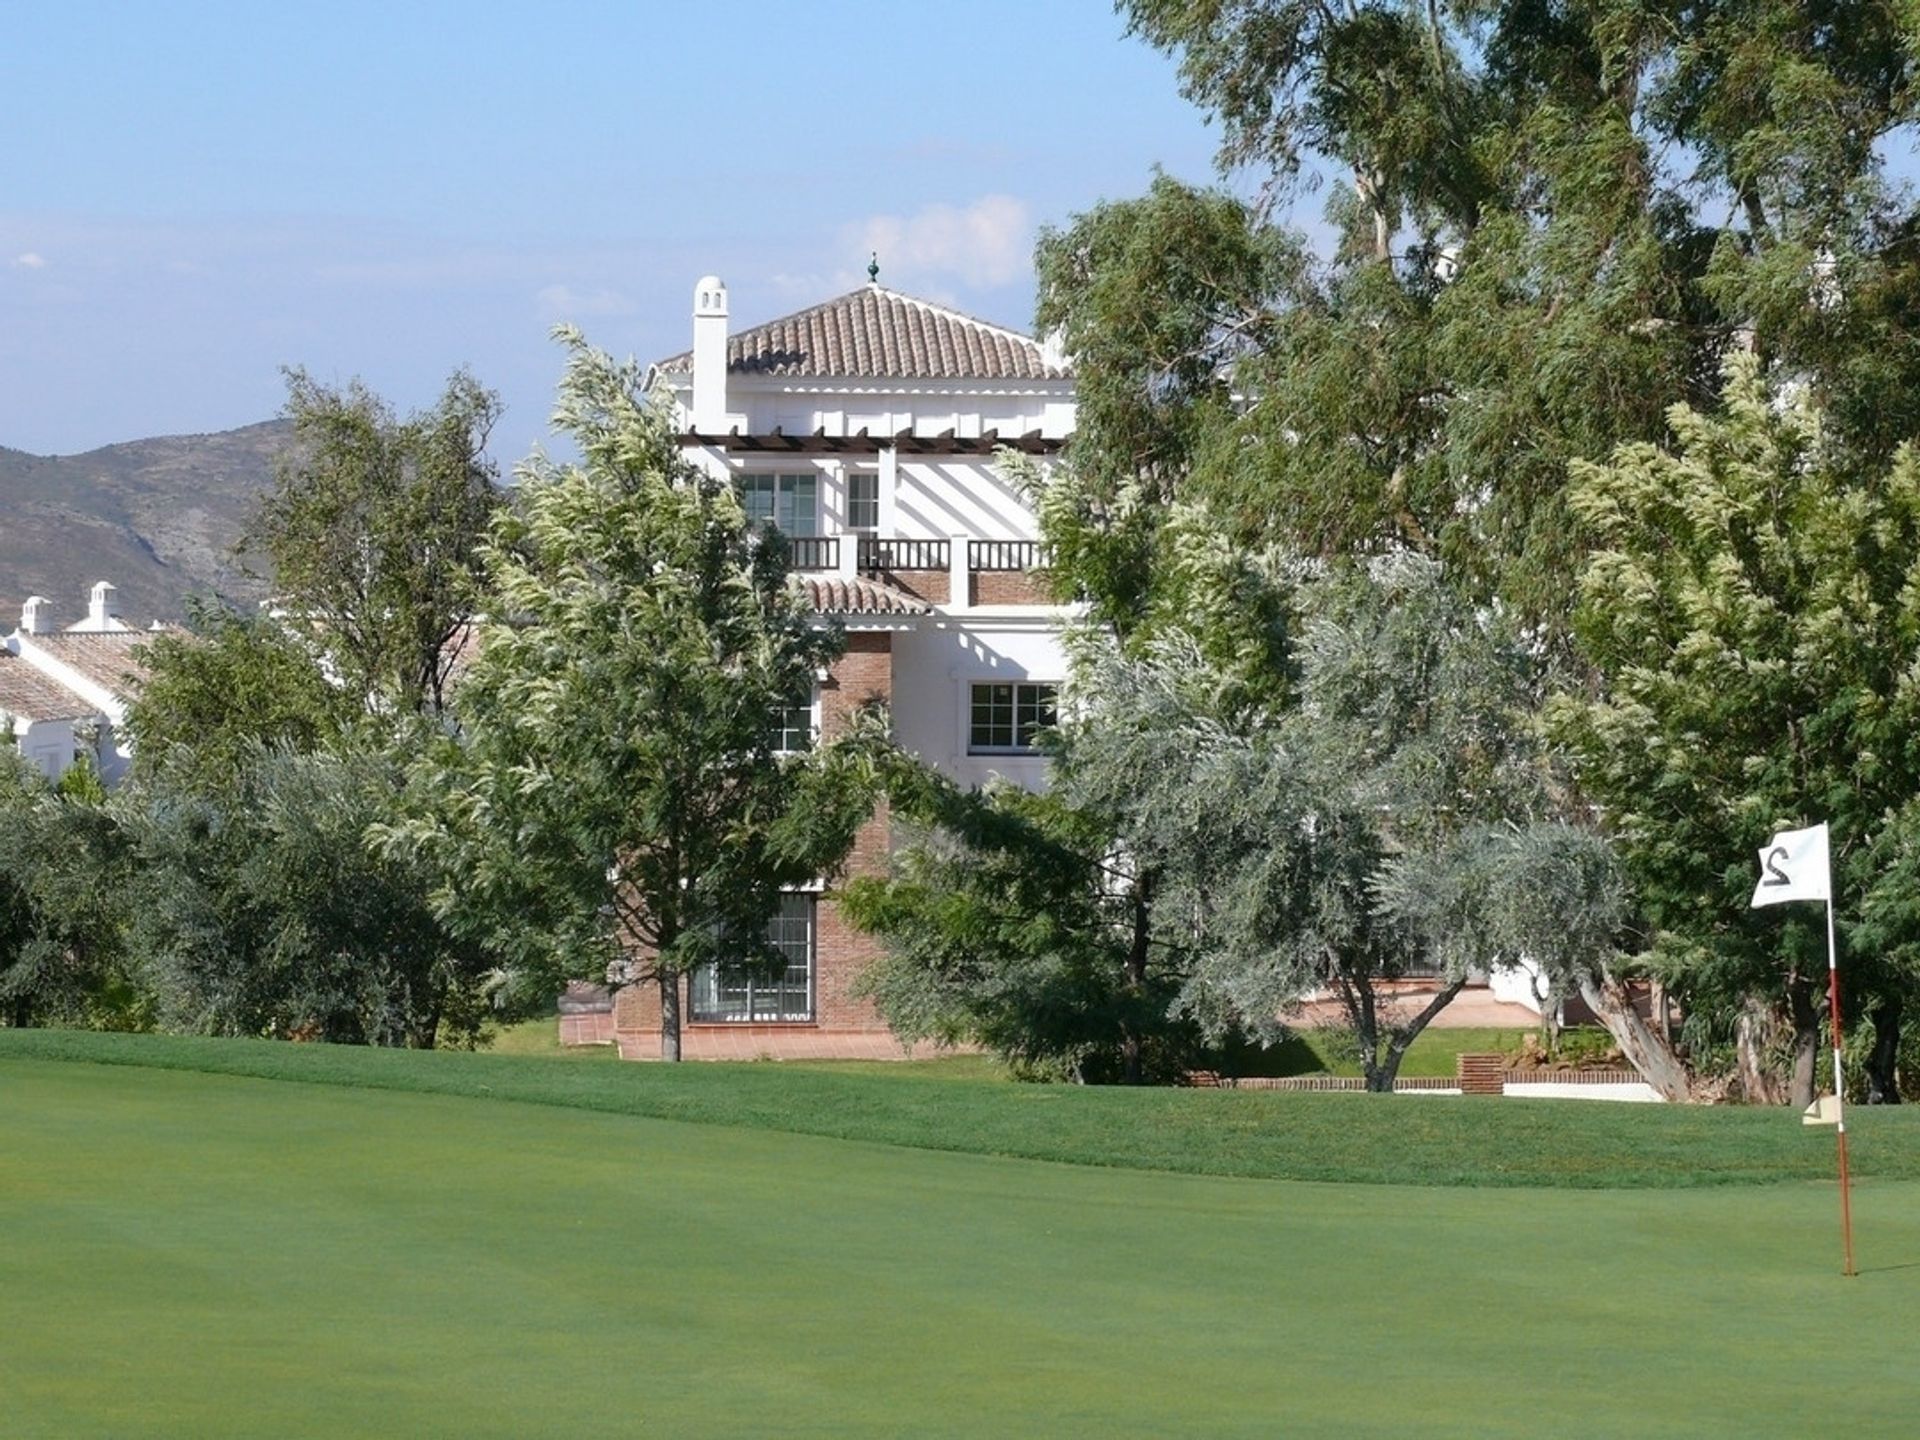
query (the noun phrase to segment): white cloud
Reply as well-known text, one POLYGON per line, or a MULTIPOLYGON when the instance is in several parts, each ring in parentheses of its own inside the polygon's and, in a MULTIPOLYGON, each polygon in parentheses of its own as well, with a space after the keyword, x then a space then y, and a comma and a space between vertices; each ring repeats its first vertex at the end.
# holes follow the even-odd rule
POLYGON ((871 217, 850 228, 860 251, 877 253, 883 281, 939 276, 955 277, 969 286, 999 287, 1028 276, 1035 228, 1026 203, 1009 195, 988 195, 962 207, 934 203, 907 217, 884 215, 871 217))
POLYGON ((587 317, 625 316, 635 313, 638 307, 630 297, 610 289, 577 291, 565 284, 552 284, 538 291, 535 298, 543 311, 557 319, 587 317))
POLYGON ((43 256, 35 252, 28 251, 16 256, 12 263, 16 268, 37 269, 44 268, 47 263, 43 256))

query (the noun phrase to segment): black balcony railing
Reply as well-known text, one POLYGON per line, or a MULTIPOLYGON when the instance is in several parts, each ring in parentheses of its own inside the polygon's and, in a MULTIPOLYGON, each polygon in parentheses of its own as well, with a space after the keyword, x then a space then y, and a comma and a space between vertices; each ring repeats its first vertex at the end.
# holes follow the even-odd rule
POLYGON ((976 540, 968 542, 969 569, 976 572, 1022 572, 1048 568, 1048 557, 1042 543, 1030 540, 976 540))
POLYGON ((950 564, 951 544, 946 539, 886 539, 863 536, 859 541, 857 556, 858 567, 863 571, 947 570, 950 564))
POLYGON ((798 571, 824 571, 837 569, 839 562, 839 537, 789 537, 789 568, 798 571))

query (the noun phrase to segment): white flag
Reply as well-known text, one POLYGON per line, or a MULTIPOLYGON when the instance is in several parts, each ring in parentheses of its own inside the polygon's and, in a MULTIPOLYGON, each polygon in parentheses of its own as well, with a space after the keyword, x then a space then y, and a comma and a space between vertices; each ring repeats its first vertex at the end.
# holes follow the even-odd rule
POLYGON ((1830 900, 1828 826, 1823 823, 1809 828, 1777 832, 1767 846, 1759 850, 1761 874, 1753 895, 1750 908, 1803 900, 1830 900))

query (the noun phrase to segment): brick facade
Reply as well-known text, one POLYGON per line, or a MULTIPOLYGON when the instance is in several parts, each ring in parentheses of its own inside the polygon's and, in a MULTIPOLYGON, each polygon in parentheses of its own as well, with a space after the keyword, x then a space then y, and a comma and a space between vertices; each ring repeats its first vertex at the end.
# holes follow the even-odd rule
MULTIPOLYGON (((871 1056, 874 1038, 887 1036, 887 1026, 872 1003, 850 993, 861 971, 882 952, 879 942, 850 925, 829 892, 818 899, 815 917, 815 1018, 811 1023, 776 1024, 692 1023, 686 981, 682 982, 682 1048, 686 1058, 735 1058, 742 1044, 767 1048, 772 1038, 811 1035, 818 1041, 807 1049, 817 1056, 871 1056), (835 1046, 835 1035, 848 1037, 845 1046, 835 1046)), ((820 685, 821 738, 830 739, 843 731, 852 715, 868 703, 890 704, 893 674, 892 633, 881 631, 849 634, 847 649, 820 685)), ((623 1056, 658 1057, 659 996, 656 984, 648 983, 624 987, 614 997, 613 1025, 623 1056)), ((890 850, 890 819, 884 800, 858 833, 842 875, 885 874, 890 850)))
POLYGON ((880 569, 863 573, 902 593, 930 604, 943 605, 949 602, 950 572, 944 569, 880 569))
POLYGON ((971 603, 978 605, 1040 605, 1053 603, 1046 573, 1034 571, 976 571, 971 573, 971 603))

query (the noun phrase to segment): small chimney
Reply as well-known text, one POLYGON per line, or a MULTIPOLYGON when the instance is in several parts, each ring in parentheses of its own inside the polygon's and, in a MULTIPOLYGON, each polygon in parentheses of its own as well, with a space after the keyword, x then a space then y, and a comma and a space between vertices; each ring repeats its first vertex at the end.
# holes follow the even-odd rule
POLYGON ((53 604, 47 597, 35 595, 27 598, 23 605, 19 627, 20 632, 31 635, 51 634, 54 628, 52 616, 53 604))
POLYGON ((701 433, 718 433, 725 428, 727 393, 728 308, 726 287, 716 275, 703 277, 696 286, 693 319, 691 429, 701 433))
POLYGON ((118 605, 115 586, 104 580, 94 584, 90 593, 87 626, 88 630, 101 631, 117 628, 118 605))

